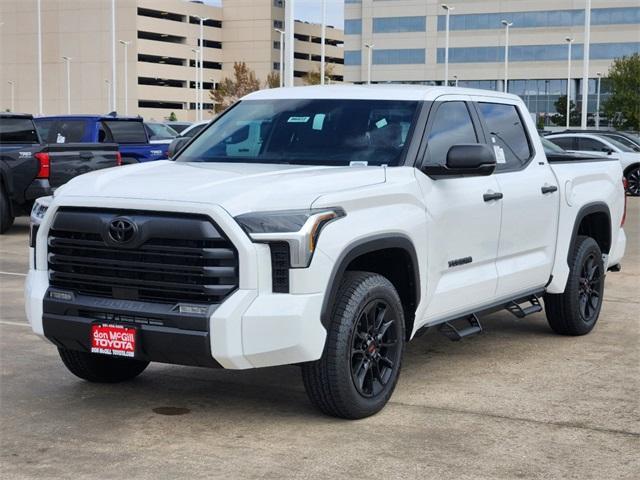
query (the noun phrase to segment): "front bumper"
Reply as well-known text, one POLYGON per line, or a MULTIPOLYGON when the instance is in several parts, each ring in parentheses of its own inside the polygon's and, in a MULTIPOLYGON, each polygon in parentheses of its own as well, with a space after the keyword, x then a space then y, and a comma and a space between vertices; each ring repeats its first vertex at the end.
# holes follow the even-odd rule
MULTIPOLYGON (((90 324, 98 320, 85 316, 86 304, 98 301, 104 303, 105 299, 78 295, 69 304, 48 299, 49 285, 47 267, 47 235, 51 221, 57 209, 63 206, 77 206, 103 208, 114 208, 201 214, 208 215, 223 230, 239 252, 239 288, 213 310, 205 320, 206 329, 177 328, 175 323, 164 325, 137 325, 141 332, 141 358, 159 362, 241 369, 297 363, 316 360, 321 356, 326 336, 326 332, 320 320, 324 292, 331 272, 331 262, 322 252, 317 251, 310 268, 291 270, 291 291, 287 294, 272 293, 270 246, 252 243, 230 215, 222 207, 183 203, 179 204, 157 201, 136 201, 134 206, 125 199, 66 199, 55 200, 37 233, 36 248, 31 250, 31 267, 26 281, 25 294, 26 313, 34 332, 49 339, 56 345, 81 350, 88 349, 90 324)), ((105 313, 143 317, 153 316, 145 302, 128 302, 129 306, 116 303, 97 308, 105 313)))

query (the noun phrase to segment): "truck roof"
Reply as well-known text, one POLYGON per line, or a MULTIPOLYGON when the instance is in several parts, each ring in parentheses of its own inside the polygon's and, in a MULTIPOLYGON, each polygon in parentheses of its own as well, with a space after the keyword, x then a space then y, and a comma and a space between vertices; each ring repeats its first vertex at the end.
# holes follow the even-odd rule
POLYGON ((139 116, 115 116, 104 114, 67 114, 65 115, 46 115, 35 117, 36 120, 41 119, 85 119, 98 121, 100 120, 123 121, 138 121, 142 122, 143 118, 139 116))
POLYGON ((5 112, 0 112, 0 118, 9 118, 16 119, 14 118, 23 119, 33 119, 33 115, 25 113, 5 112))
POLYGON ((424 101, 433 100, 442 95, 468 95, 503 98, 516 102, 521 102, 519 96, 494 91, 453 87, 431 86, 407 84, 375 84, 373 85, 333 85, 277 88, 260 90, 247 95, 244 99, 249 100, 288 99, 331 99, 374 100, 393 100, 424 101))

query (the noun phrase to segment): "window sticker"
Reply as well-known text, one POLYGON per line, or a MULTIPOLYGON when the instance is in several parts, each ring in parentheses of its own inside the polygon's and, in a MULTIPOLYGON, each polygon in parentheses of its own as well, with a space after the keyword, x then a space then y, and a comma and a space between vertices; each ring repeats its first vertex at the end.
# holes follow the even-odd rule
POLYGON ((506 160, 504 151, 500 146, 494 145, 494 150, 497 164, 505 164, 506 160))
POLYGON ((323 128, 324 121, 326 116, 325 114, 316 114, 314 117, 312 127, 313 130, 320 130, 320 132, 323 128))
POLYGON ((351 161, 349 165, 350 166, 368 166, 368 161, 351 161))
POLYGON ((310 117, 308 116, 293 116, 288 118, 288 123, 305 123, 309 121, 310 117))
POLYGON ((379 129, 384 127, 387 126, 388 123, 386 119, 384 118, 375 123, 376 127, 379 129))

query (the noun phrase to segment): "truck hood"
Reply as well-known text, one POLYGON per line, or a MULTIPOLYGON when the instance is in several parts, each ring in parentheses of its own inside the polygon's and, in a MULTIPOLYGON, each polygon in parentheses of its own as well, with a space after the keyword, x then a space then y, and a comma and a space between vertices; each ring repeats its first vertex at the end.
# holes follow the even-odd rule
POLYGON ((324 194, 357 188, 385 182, 385 168, 360 166, 346 167, 219 163, 187 163, 168 161, 156 161, 93 172, 77 177, 58 190, 56 196, 121 198, 214 204, 222 206, 233 216, 253 211, 281 210, 299 208, 309 208, 316 199, 324 194))

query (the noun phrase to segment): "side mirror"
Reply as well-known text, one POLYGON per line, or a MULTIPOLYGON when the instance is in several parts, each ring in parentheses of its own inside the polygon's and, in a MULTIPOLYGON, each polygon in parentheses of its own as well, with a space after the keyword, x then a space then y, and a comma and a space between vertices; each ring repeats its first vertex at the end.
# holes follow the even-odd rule
POLYGON ((483 144, 462 144, 452 146, 448 151, 445 165, 426 165, 421 170, 426 174, 433 177, 460 176, 485 176, 490 175, 494 172, 496 165, 495 155, 493 149, 487 145, 483 144))
POLYGON ((191 137, 177 137, 171 142, 168 148, 167 154, 169 159, 171 158, 188 143, 191 139, 191 137))

